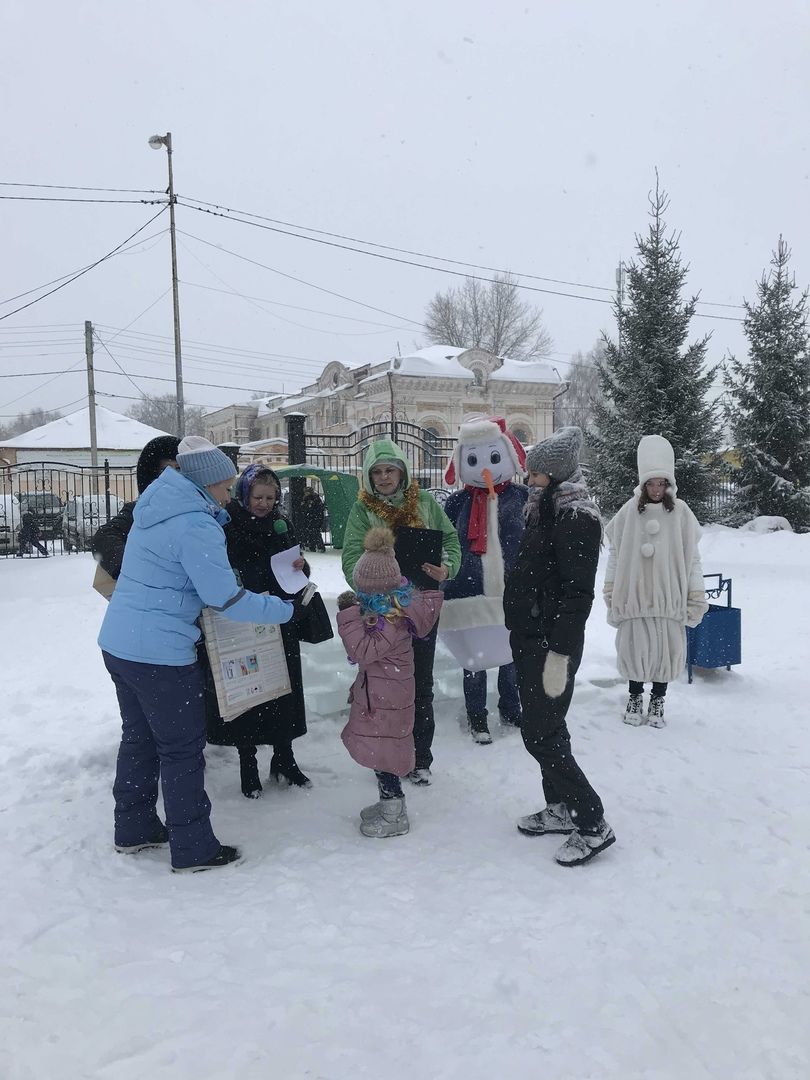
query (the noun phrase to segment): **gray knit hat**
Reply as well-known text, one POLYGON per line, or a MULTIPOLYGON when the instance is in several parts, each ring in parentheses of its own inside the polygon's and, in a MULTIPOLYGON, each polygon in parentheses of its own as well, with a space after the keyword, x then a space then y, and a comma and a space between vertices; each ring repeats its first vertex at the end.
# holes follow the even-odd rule
POLYGON ((189 435, 180 442, 177 453, 177 462, 181 473, 201 487, 205 487, 232 479, 238 474, 235 466, 225 453, 201 436, 189 435))
POLYGON ((582 442, 582 430, 575 426, 566 426, 555 432, 549 437, 529 450, 526 457, 526 469, 531 472, 545 473, 557 482, 563 482, 569 479, 578 469, 582 442))

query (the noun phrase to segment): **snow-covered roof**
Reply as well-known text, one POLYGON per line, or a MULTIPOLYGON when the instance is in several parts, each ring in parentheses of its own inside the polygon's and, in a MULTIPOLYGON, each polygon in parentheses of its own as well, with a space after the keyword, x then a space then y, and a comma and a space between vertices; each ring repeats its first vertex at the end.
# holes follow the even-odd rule
MULTIPOLYGON (((10 448, 31 449, 87 449, 90 445, 89 407, 85 408, 5 441, 3 445, 10 448)), ((95 410, 96 414, 97 446, 99 450, 140 450, 152 439, 169 433, 144 424, 134 419, 97 405, 95 410)))
MULTIPOLYGON (((457 359, 469 350, 457 347, 434 345, 422 349, 393 361, 393 368, 398 374, 416 376, 433 376, 469 380, 474 378, 473 372, 460 364, 457 359)), ((559 379, 550 365, 542 361, 518 361, 504 356, 501 366, 489 374, 490 381, 557 383, 559 379)))

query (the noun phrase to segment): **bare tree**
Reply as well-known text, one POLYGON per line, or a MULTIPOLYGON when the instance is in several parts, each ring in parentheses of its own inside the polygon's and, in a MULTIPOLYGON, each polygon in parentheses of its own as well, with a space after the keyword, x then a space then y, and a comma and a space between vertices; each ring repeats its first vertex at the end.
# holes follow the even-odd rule
POLYGON ((0 438, 8 439, 27 432, 60 418, 62 413, 48 411, 39 407, 33 409, 27 413, 21 413, 7 425, 0 425, 0 438))
POLYGON ((603 401, 597 364, 604 357, 605 349, 604 343, 600 340, 586 353, 579 351, 573 355, 567 378, 568 390, 558 401, 557 426, 574 425, 586 432, 595 429, 594 404, 603 401))
POLYGON ((496 355, 519 360, 537 359, 549 354, 554 344, 542 321, 542 311, 520 299, 518 283, 508 274, 496 275, 489 283, 468 277, 461 286, 436 294, 427 306, 424 327, 429 343, 466 348, 480 347, 496 355))
MULTIPOLYGON (((145 395, 129 411, 128 415, 140 422, 171 434, 175 432, 176 424, 176 396, 171 394, 161 395, 145 395)), ((208 410, 197 406, 186 406, 184 412, 186 434, 204 435, 204 418, 208 410)))

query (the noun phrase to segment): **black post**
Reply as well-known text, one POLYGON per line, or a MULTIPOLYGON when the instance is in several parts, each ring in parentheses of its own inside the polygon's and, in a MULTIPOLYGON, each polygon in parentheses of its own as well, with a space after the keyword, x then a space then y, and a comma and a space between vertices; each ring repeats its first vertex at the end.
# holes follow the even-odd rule
POLYGON ((105 458, 104 461, 104 476, 105 498, 105 502, 106 522, 109 523, 111 515, 110 493, 110 466, 109 459, 105 458))
MULTIPOLYGON (((306 464, 306 436, 305 431, 306 413, 287 413, 284 417, 287 431, 288 451, 288 464, 293 465, 301 465, 306 464)), ((301 512, 301 507, 306 486, 306 480, 302 477, 291 477, 289 482, 290 500, 290 516, 294 527, 300 532, 301 512)))

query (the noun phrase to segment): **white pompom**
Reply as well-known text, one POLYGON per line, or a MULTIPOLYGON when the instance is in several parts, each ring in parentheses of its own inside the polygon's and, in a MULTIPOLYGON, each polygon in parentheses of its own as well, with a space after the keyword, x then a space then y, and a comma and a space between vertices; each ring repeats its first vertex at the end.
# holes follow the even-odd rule
POLYGON ((648 542, 641 545, 641 553, 643 557, 649 558, 653 556, 655 551, 655 546, 651 543, 648 542))
POLYGON ((657 534, 660 530, 660 522, 655 519, 648 519, 645 524, 645 529, 648 534, 653 535, 657 534))

